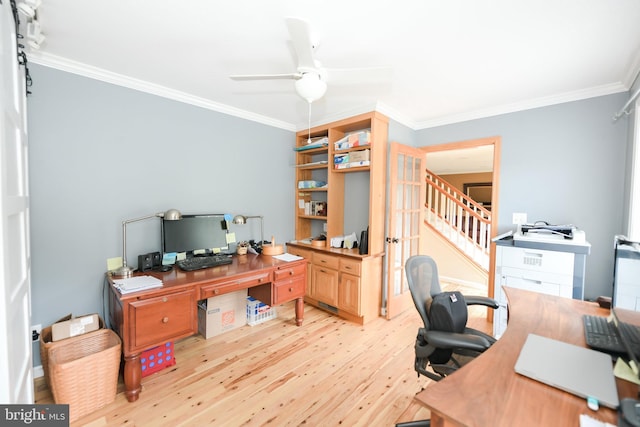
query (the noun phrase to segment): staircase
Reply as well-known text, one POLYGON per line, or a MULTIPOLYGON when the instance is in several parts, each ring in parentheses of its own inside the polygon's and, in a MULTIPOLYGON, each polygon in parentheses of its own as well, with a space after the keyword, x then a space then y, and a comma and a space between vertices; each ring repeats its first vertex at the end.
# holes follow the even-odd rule
POLYGON ((489 269, 489 255, 491 228, 491 212, 468 197, 434 173, 427 169, 426 174, 427 198, 425 208, 425 223, 444 237, 461 252, 467 257, 486 271, 489 269))

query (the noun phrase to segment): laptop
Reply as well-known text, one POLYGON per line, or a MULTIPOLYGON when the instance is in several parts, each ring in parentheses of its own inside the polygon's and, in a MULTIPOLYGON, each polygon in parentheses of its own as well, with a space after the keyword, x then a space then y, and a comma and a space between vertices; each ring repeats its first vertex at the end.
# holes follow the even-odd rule
POLYGON ((599 404, 616 410, 619 405, 619 400, 613 370, 612 359, 608 354, 533 334, 529 334, 525 342, 515 365, 515 372, 519 374, 586 399, 590 397, 598 400, 599 404))

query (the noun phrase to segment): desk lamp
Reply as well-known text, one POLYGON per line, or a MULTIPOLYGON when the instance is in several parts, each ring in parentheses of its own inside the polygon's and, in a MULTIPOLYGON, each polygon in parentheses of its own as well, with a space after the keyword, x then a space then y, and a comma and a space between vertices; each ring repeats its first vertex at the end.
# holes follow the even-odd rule
POLYGON ((112 275, 115 277, 126 278, 132 276, 134 269, 127 265, 126 248, 126 225, 130 223, 144 220, 157 217, 167 220, 179 220, 183 218, 181 212, 176 209, 170 209, 165 212, 162 212, 138 218, 123 221, 122 224, 123 240, 122 238, 123 246, 123 256, 122 258, 123 262, 121 267, 113 271, 112 275))
POLYGON ((264 227, 263 216, 251 216, 237 215, 233 218, 232 223, 235 224, 246 224, 246 223, 248 219, 259 218, 261 222, 261 239, 259 247, 260 245, 261 247, 264 241, 264 227))

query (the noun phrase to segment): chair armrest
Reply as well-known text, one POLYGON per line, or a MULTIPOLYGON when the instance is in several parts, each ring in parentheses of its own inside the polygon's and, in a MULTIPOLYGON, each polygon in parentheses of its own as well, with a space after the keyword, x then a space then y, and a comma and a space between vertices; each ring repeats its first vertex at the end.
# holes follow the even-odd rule
POLYGON ((437 348, 451 348, 449 349, 460 348, 482 352, 489 348, 491 344, 486 338, 475 335, 448 332, 440 331, 430 330, 424 332, 424 338, 428 343, 437 348))
POLYGON ((497 309, 499 305, 498 301, 492 298, 481 296, 470 296, 464 295, 465 300, 467 305, 482 305, 497 309))

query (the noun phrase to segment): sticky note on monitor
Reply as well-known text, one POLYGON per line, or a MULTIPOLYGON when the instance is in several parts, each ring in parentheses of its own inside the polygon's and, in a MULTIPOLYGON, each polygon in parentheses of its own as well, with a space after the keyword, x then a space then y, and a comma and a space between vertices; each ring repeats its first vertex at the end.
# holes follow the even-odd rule
POLYGON ((162 265, 174 265, 178 254, 174 252, 170 252, 172 253, 164 253, 162 261, 162 265))
POLYGON ((235 243, 236 241, 235 233, 231 232, 226 234, 226 240, 227 244, 235 243))

